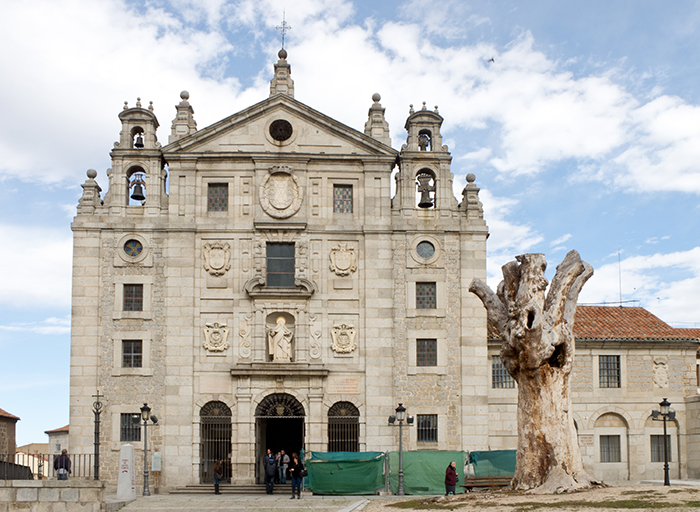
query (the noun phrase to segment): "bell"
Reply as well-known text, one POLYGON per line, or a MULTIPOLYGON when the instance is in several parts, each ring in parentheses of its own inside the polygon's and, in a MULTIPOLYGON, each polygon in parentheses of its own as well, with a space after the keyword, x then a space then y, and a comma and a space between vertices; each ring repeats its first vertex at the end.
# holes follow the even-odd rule
POLYGON ((141 134, 139 134, 136 138, 136 140, 134 144, 135 147, 140 149, 144 147, 144 140, 141 134))
POLYGON ((134 190, 130 198, 137 201, 141 201, 145 200, 145 195, 144 197, 143 189, 141 184, 137 184, 134 186, 134 190))
POLYGON ((418 208, 429 208, 433 207, 433 203, 430 196, 430 192, 434 191, 435 187, 430 184, 432 177, 426 174, 421 174, 416 177, 419 183, 418 190, 421 194, 420 200, 418 204, 418 208))

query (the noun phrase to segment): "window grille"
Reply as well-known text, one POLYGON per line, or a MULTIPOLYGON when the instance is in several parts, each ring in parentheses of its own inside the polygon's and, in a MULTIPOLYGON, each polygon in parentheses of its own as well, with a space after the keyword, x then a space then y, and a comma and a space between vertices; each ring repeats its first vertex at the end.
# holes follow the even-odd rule
POLYGON ((137 442, 141 441, 141 429, 140 425, 141 421, 141 417, 140 413, 121 413, 120 418, 120 440, 123 442, 137 442))
POLYGON ((143 311, 143 284, 124 284, 123 293, 124 291, 124 298, 123 311, 143 311))
POLYGON ((329 409, 328 416, 328 452, 359 452, 359 410, 351 402, 337 402, 329 409))
POLYGON ((295 247, 294 243, 267 243, 267 287, 273 287, 294 288, 295 263, 295 247))
MULTIPOLYGON (((664 456, 663 435, 651 435, 651 462, 664 462, 664 456)), ((671 439, 671 435, 666 435, 666 441, 668 458, 668 462, 672 462, 671 439)))
POLYGON ((600 459, 601 463, 612 463, 621 462, 620 439, 620 435, 601 435, 599 439, 600 441, 600 459))
POLYGON ((615 355, 611 356, 601 355, 599 358, 599 382, 601 388, 620 388, 620 355, 615 355))
POLYGON ((208 183, 208 211, 214 212, 221 211, 228 211, 228 195, 229 191, 228 187, 228 183, 208 183))
POLYGON ((232 414, 230 409, 225 403, 218 401, 207 402, 200 410, 200 483, 214 483, 214 465, 218 459, 223 462, 222 473, 222 480, 230 484, 231 472, 231 466, 232 414))
POLYGON ((437 366, 437 339, 416 339, 416 362, 417 366, 428 367, 433 366, 437 366))
POLYGON ((417 415, 416 423, 417 425, 417 442, 438 442, 438 417, 434 414, 430 414, 428 415, 417 415))
POLYGON ((334 185, 334 213, 353 213, 353 189, 352 185, 334 185))
POLYGON ((142 368, 142 361, 143 345, 142 340, 122 340, 122 368, 142 368))
POLYGON ((416 282, 416 309, 436 309, 436 282, 416 282))
POLYGON ((492 358, 492 388, 496 389, 511 388, 515 388, 515 381, 511 375, 507 371, 501 360, 499 355, 494 355, 492 358))

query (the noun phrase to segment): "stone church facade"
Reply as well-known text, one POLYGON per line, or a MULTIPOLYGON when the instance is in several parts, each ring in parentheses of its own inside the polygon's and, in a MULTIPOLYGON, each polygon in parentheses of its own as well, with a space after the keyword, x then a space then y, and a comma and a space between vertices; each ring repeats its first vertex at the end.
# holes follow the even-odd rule
MULTIPOLYGON (((93 453, 93 395, 104 394, 101 430, 101 478, 116 486, 119 449, 126 443, 134 444, 141 469, 144 429, 132 420, 145 402, 159 421, 148 428, 149 448, 160 454, 159 488, 211 482, 214 460, 224 460, 224 480, 242 484, 262 481, 260 461, 266 449, 296 451, 386 451, 398 448, 398 431, 386 422, 400 402, 416 420, 405 436, 407 449, 468 450, 515 448, 515 391, 499 373, 497 340, 489 339, 485 308, 467 288, 474 277, 485 281, 487 229, 473 174, 459 199, 454 196, 451 156, 439 133, 443 119, 437 109, 411 107, 405 124, 406 140, 399 151, 393 149, 379 94, 373 95, 363 132, 350 128, 297 101, 285 50, 280 51, 267 99, 200 130, 187 92, 181 93, 167 146, 157 141, 158 120, 152 106, 125 105, 119 116, 123 128, 111 152, 108 188, 104 196, 90 169, 72 228, 74 234, 70 406, 70 444, 72 453, 93 453)), ((580 383, 574 394, 580 433, 586 436, 586 466, 597 472, 600 465, 596 420, 625 409, 626 389, 616 392, 590 390, 580 383)), ((693 394, 696 340, 684 344, 655 344, 654 351, 672 350, 673 358, 655 358, 673 367, 669 374, 674 400, 693 394)), ((591 341, 582 359, 595 368, 597 354, 619 350, 619 339, 591 341)), ((642 396, 640 380, 635 397, 636 422, 659 401, 660 392, 642 396)), ((610 416, 598 422, 618 432, 620 419, 610 416)), ((638 475, 618 464, 610 477, 638 475)), ((625 387, 636 366, 624 362, 625 387)), ((647 444, 644 428, 635 430, 640 446, 647 444)), ((689 470, 685 456, 677 468, 682 477, 689 470)), ((592 381, 600 377, 592 370, 577 373, 592 381)), ((684 408, 678 421, 685 437, 684 408)), ((687 440, 678 433, 681 452, 687 440)), ((649 352, 639 358, 648 366, 649 352)))

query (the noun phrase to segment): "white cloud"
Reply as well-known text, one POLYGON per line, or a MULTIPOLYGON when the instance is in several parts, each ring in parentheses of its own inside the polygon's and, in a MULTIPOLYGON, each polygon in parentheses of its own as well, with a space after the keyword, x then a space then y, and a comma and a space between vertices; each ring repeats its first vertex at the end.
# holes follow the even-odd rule
POLYGON ((33 322, 11 323, 7 325, 0 325, 0 331, 17 332, 29 332, 46 335, 54 335, 69 334, 71 322, 70 316, 63 318, 59 318, 51 317, 39 322, 33 322))
POLYGON ((573 235, 571 234, 566 234, 550 242, 550 246, 557 246, 562 244, 571 239, 573 235))
POLYGON ((3 251, 0 256, 0 303, 15 306, 42 306, 65 307, 70 306, 71 296, 71 280, 72 240, 69 234, 48 229, 15 225, 0 224, 0 239, 12 241, 12 251, 3 251))

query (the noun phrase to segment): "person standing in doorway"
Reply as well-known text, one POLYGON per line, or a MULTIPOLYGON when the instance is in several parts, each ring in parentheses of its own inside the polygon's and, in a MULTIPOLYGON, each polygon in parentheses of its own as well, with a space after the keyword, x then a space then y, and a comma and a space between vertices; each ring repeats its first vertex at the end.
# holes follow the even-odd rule
POLYGON ((220 489, 219 491, 220 480, 223 474, 223 465, 221 460, 216 460, 213 467, 215 483, 215 494, 221 494, 220 489))
POLYGON ((445 497, 451 493, 455 496, 456 487, 458 476, 456 468, 456 462, 452 460, 446 469, 445 480, 445 484, 446 492, 445 497))
POLYGON ((63 449, 60 456, 56 457, 54 461, 54 468, 56 471, 58 480, 67 480, 68 476, 71 472, 71 461, 67 453, 67 449, 63 449))
POLYGON ((273 494, 274 486, 274 481, 277 474, 277 466, 274 454, 272 454, 270 449, 267 449, 267 452, 263 460, 263 465, 265 474, 265 478, 266 490, 267 494, 273 494))
POLYGON ((289 455, 286 454, 284 450, 281 450, 280 455, 279 478, 281 484, 286 484, 286 475, 290 460, 289 455))
POLYGON ((296 494, 297 499, 300 499, 301 488, 301 484, 303 476, 303 472, 304 468, 297 454, 293 452, 292 456, 292 460, 289 466, 289 470, 292 481, 292 495, 290 499, 294 499, 296 491, 296 494))

